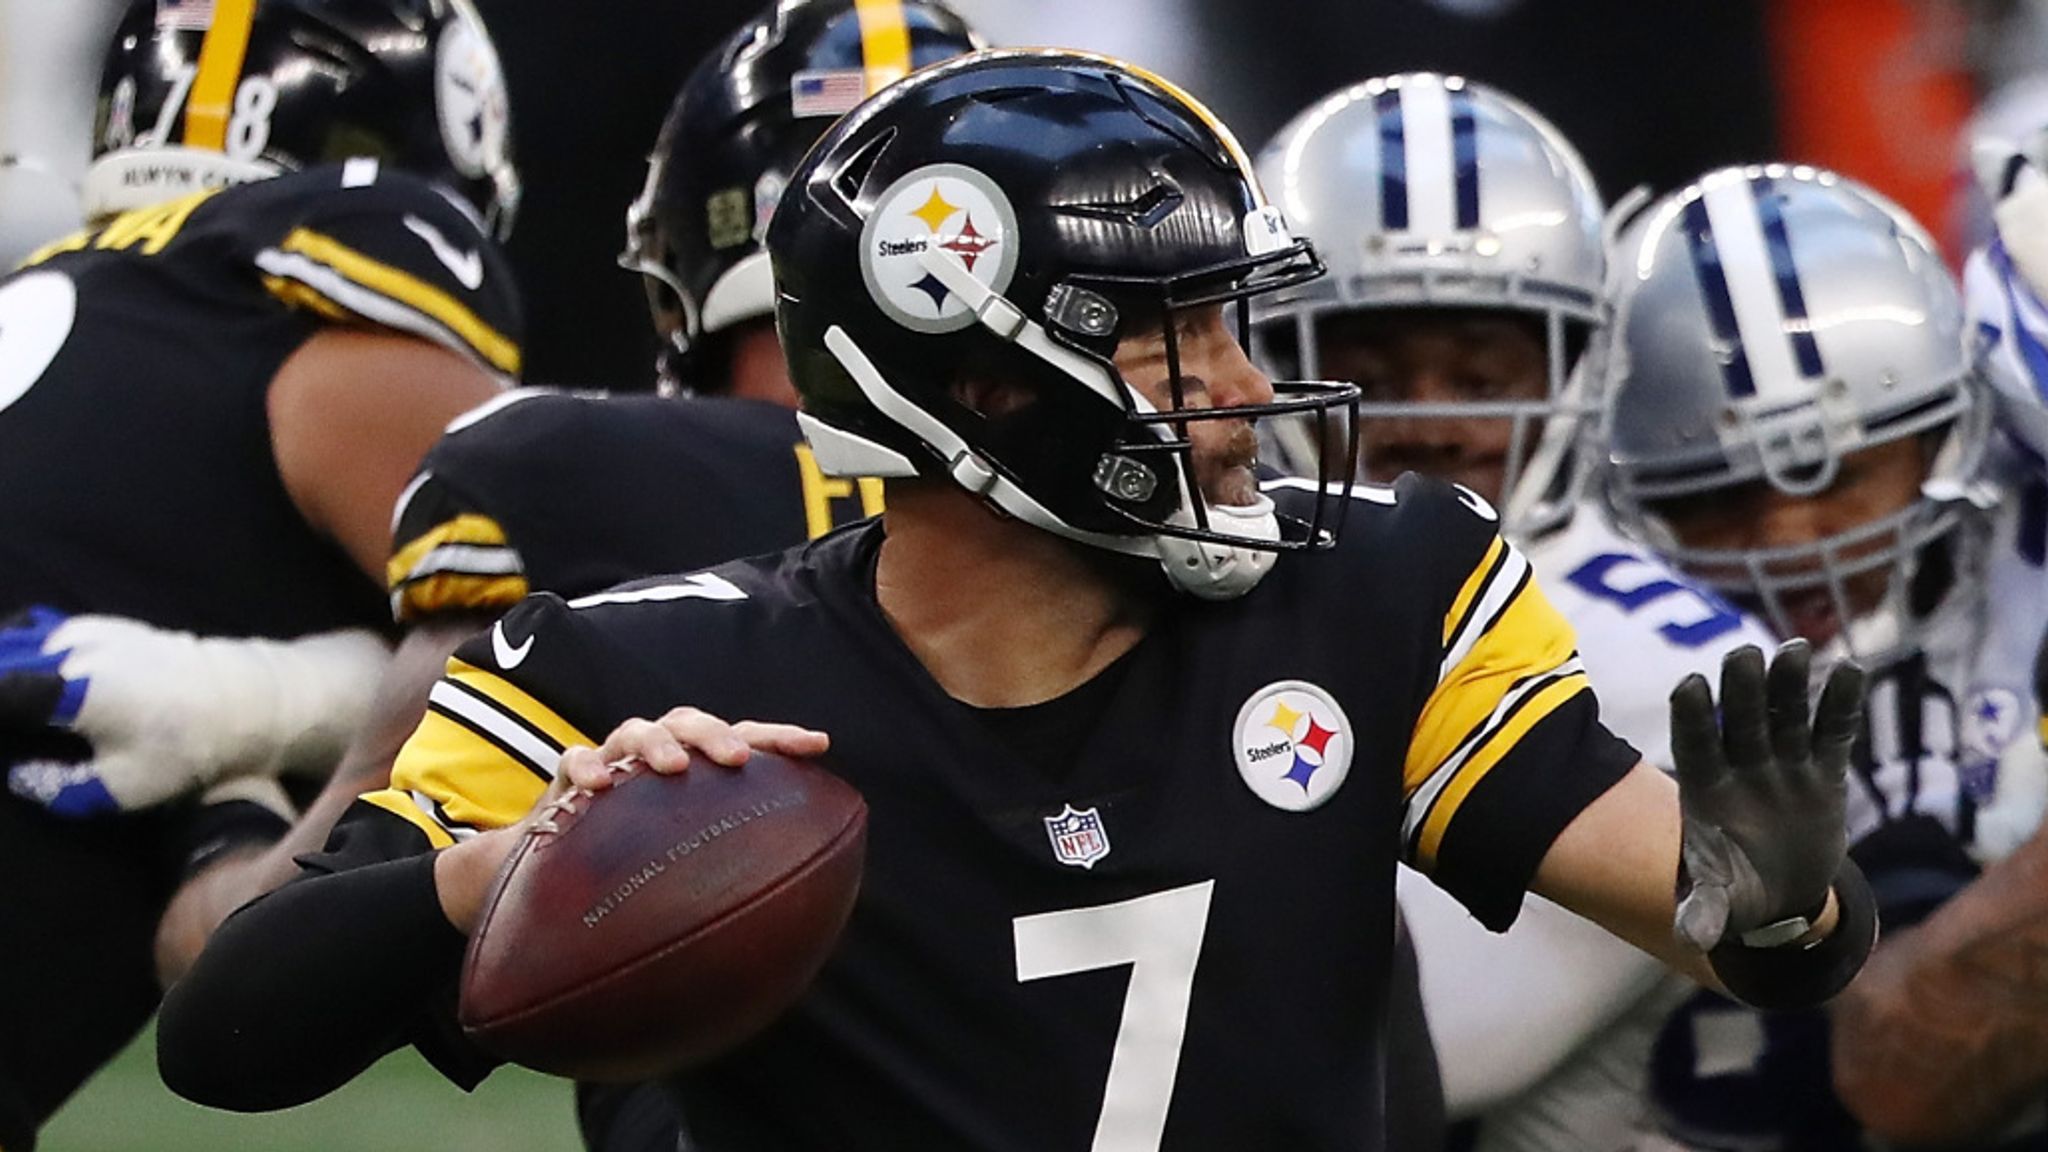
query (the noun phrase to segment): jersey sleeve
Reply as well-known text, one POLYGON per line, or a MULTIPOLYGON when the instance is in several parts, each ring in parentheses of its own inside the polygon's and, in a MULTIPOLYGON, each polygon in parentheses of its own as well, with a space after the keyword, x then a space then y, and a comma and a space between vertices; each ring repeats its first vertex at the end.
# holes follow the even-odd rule
POLYGON ((1636 751, 1604 729, 1569 625, 1543 594, 1523 553, 1494 533, 1490 510, 1475 497, 1448 515, 1437 544, 1465 554, 1450 570, 1466 569, 1440 622, 1435 682, 1418 714, 1403 767, 1405 857, 1497 932, 1512 923, 1543 853, 1570 821, 1638 762, 1636 751))
POLYGON ((571 745, 597 745, 613 723, 595 704, 592 690, 602 679, 582 657, 585 647, 578 620, 558 597, 545 594, 529 598, 490 630, 466 642, 448 662, 444 675, 430 690, 426 715, 397 755, 389 788, 368 794, 360 801, 409 823, 433 848, 445 847, 483 831, 522 820, 551 783, 563 750, 571 745))
POLYGON ((423 461, 420 470, 400 496, 393 517, 394 552, 387 562, 387 589, 394 619, 407 624, 451 613, 502 614, 519 604, 532 590, 525 557, 497 507, 513 480, 503 475, 487 442, 493 428, 511 417, 507 411, 541 395, 537 390, 509 390, 455 421, 423 461))
POLYGON ((246 224, 252 258, 268 291, 284 303, 340 323, 370 324, 421 337, 466 355, 497 374, 514 377, 520 370, 523 321, 515 281, 499 248, 450 196, 415 178, 364 160, 280 178, 251 211, 246 224))

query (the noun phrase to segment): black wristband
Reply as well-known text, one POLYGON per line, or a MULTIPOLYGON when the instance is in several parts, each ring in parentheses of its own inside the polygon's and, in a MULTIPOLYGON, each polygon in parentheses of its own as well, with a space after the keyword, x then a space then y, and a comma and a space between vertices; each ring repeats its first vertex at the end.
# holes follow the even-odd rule
POLYGON ((192 815, 184 830, 181 855, 181 880, 191 878, 225 855, 241 849, 267 847, 283 839, 292 826, 290 820, 268 807, 249 800, 232 800, 205 806, 192 815))
POLYGON ((1791 945, 1754 949, 1735 941, 1723 943, 1709 954, 1710 965, 1730 995, 1752 1007, 1771 1011, 1814 1007, 1836 996, 1857 974, 1875 944, 1878 929, 1876 905, 1866 879, 1853 861, 1845 857, 1832 885, 1839 915, 1834 930, 1826 938, 1803 947, 1791 945))

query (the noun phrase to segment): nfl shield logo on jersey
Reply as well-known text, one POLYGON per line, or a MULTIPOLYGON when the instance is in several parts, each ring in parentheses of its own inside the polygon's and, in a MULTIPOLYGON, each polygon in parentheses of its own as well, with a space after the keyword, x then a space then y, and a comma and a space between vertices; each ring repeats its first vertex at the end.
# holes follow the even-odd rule
POLYGON ((1043 819, 1055 857, 1060 863, 1092 869, 1094 863, 1109 854, 1110 846, 1097 807, 1078 811, 1068 803, 1060 814, 1043 819))

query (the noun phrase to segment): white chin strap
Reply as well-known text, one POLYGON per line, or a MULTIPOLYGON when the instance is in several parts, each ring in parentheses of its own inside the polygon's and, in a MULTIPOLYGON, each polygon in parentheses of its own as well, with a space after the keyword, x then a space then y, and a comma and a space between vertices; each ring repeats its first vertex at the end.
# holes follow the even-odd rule
MULTIPOLYGON (((1279 554, 1274 550, 1160 534, 1155 536, 1160 564, 1174 587, 1206 600, 1232 600, 1252 590, 1273 566, 1279 554)), ((1209 505, 1206 510, 1210 529, 1228 535, 1277 542, 1281 535, 1274 503, 1262 493, 1252 505, 1209 505)), ((1175 525, 1190 526, 1194 523, 1185 506, 1172 517, 1175 525)))

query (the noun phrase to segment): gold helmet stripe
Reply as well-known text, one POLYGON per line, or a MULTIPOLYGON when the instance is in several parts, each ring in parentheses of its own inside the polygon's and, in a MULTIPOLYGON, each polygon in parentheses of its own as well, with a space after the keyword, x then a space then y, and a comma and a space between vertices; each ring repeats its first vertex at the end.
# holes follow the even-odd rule
POLYGON ((911 64, 911 44, 906 14, 902 0, 855 0, 855 9, 860 28, 867 94, 871 95, 908 75, 911 64))
POLYGON ((215 0, 212 21, 204 37, 195 76, 187 103, 183 140, 187 146, 225 152, 228 126, 250 36, 256 0, 215 0))

